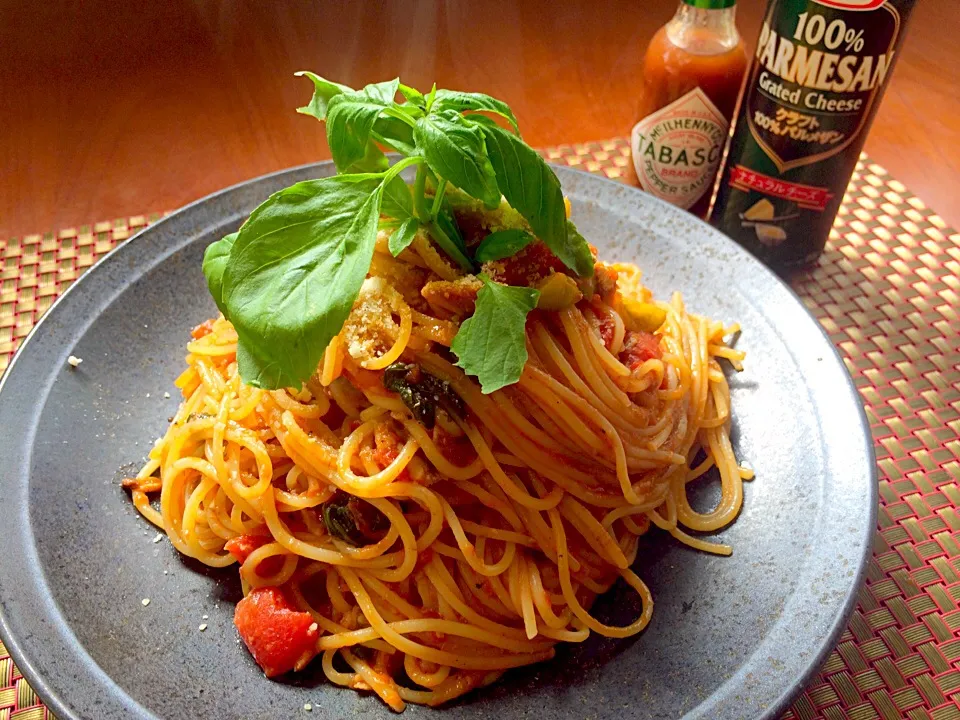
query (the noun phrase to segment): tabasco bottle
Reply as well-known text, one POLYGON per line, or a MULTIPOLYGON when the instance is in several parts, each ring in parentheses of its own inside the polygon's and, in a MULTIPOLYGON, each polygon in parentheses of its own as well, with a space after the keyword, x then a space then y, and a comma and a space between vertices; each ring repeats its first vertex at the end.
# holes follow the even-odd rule
POLYGON ((786 269, 809 264, 821 254, 903 42, 905 29, 916 0, 770 0, 709 221, 775 269, 786 269))
POLYGON ((703 217, 706 213, 747 63, 747 55, 735 23, 735 0, 682 0, 674 17, 654 35, 645 54, 643 83, 638 122, 631 132, 631 148, 634 167, 641 187, 648 192, 703 217))

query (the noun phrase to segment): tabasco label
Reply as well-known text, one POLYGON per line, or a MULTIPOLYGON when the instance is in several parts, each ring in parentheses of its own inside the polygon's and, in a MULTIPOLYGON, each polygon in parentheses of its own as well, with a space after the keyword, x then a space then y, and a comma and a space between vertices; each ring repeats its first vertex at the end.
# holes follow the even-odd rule
POLYGON ((905 27, 916 0, 770 0, 736 120, 736 125, 710 217, 711 222, 769 264, 783 268, 805 264, 819 257, 826 240, 903 42, 905 27))
POLYGON ((684 209, 692 207, 712 186, 729 128, 728 122, 702 90, 696 88, 676 101, 640 121, 633 129, 631 135, 631 147, 634 166, 641 186, 646 191, 684 209))

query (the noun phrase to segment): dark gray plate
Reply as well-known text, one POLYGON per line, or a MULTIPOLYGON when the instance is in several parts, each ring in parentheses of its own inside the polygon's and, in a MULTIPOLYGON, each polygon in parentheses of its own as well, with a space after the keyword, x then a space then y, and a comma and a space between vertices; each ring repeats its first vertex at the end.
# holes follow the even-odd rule
MULTIPOLYGON (((290 718, 310 702, 314 718, 394 717, 375 697, 328 686, 319 668, 285 682, 268 682, 238 642, 231 615, 239 595, 235 567, 218 573, 183 559, 135 512, 117 480, 140 463, 178 405, 173 380, 182 370, 188 329, 215 313, 200 269, 206 244, 230 231, 269 193, 300 180, 332 173, 327 163, 258 178, 200 201, 147 229, 104 259, 58 300, 23 346, 0 385, 0 634, 26 677, 59 718, 290 718), (76 371, 65 363, 71 353, 84 359, 76 371)), ((792 293, 753 258, 705 224, 630 187, 564 168, 556 168, 581 229, 606 258, 636 261, 659 296, 682 290, 690 308, 744 327, 738 345, 749 352, 745 372, 732 378, 734 442, 739 457, 757 471, 738 521, 718 535, 736 549, 731 559, 697 553, 654 531, 641 549, 637 567, 656 597, 653 621, 641 636, 620 642, 596 638, 580 646, 565 648, 548 664, 519 671, 441 711, 410 706, 406 718, 727 718, 772 717, 784 709, 836 641, 854 601, 866 562, 875 521, 876 483, 872 445, 856 391, 828 339, 792 293)), ((609 622, 625 622, 637 613, 634 595, 618 587, 598 602, 596 612, 609 622)), ((716 485, 702 481, 695 490, 702 504, 715 497, 716 485)))

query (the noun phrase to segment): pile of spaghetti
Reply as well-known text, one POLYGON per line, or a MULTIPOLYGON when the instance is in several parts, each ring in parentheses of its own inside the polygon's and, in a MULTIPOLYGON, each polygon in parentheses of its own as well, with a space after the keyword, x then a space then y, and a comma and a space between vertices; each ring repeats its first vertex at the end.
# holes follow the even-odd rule
MULTIPOLYGON (((381 230, 367 279, 344 327, 330 344, 316 373, 301 389, 263 390, 244 385, 237 372, 237 333, 223 316, 195 328, 185 371, 176 382, 186 399, 139 475, 126 481, 139 512, 165 531, 178 551, 215 568, 239 562, 244 596, 235 613, 239 633, 268 676, 302 668, 317 657, 331 683, 374 692, 396 711, 409 702, 437 705, 495 680, 507 669, 550 659, 558 642, 582 642, 591 631, 610 637, 628 637, 644 629, 652 614, 651 592, 632 569, 639 538, 654 525, 687 545, 722 555, 731 551, 686 533, 718 530, 732 521, 742 505, 742 481, 751 475, 734 458, 729 436, 730 398, 720 359, 739 369, 742 354, 723 341, 737 330, 688 312, 678 294, 668 302, 654 301, 633 265, 597 263, 588 286, 581 282, 566 308, 532 310, 526 322, 527 361, 518 383, 488 394, 458 368, 448 347, 461 322, 471 314, 480 282, 445 260, 422 235, 395 259, 387 249, 388 231, 381 230), (625 627, 608 626, 590 614, 591 603, 621 578, 639 595, 637 619, 625 627), (688 503, 686 485, 715 465, 722 483, 722 498, 713 512, 697 513, 688 503)), ((541 285, 558 271, 539 241, 508 260, 483 267, 493 277, 520 274, 541 285)))

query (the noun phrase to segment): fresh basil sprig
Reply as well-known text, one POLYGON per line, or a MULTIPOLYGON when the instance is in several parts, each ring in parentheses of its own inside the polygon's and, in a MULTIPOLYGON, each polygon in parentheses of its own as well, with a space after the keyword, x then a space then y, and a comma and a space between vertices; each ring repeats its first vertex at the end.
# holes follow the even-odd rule
POLYGON ((525 324, 528 313, 535 308, 540 292, 535 288, 509 286, 492 281, 485 275, 481 274, 479 279, 484 283, 477 296, 476 310, 472 316, 463 322, 451 346, 458 359, 457 365, 469 374, 477 376, 483 393, 487 394, 518 381, 528 357, 525 340, 525 324))
POLYGON ((414 129, 414 139, 431 170, 468 194, 481 200, 490 208, 498 207, 501 195, 494 170, 487 153, 483 130, 455 110, 436 110, 436 104, 430 113, 417 120, 414 129))
POLYGON ((375 176, 357 182, 342 176, 302 182, 273 195, 251 215, 239 232, 222 278, 222 300, 244 346, 257 345, 261 352, 238 356, 240 374, 248 384, 269 388, 298 386, 315 371, 328 343, 339 332, 348 315, 369 269, 376 235, 382 197, 382 178, 375 176))
MULTIPOLYGON (((510 124, 515 132, 519 135, 519 129, 517 120, 509 106, 505 103, 482 93, 474 93, 444 90, 437 90, 432 110, 453 110, 458 112, 475 111, 482 111, 494 113, 506 119, 510 124)), ((484 116, 469 116, 473 118, 484 116)))
POLYGON ((233 246, 239 234, 234 232, 211 244, 205 251, 202 268, 208 283, 208 288, 219 310, 226 313, 222 297, 222 289, 223 275, 233 246))
POLYGON ((535 240, 534 236, 525 230, 516 228, 512 228, 494 232, 488 235, 482 240, 475 253, 476 260, 481 263, 491 262, 513 256, 535 240))
POLYGON ((485 125, 483 129, 490 158, 496 174, 500 190, 508 203, 526 219, 535 233, 565 265, 583 278, 593 273, 593 257, 586 242, 566 219, 565 205, 559 180, 540 155, 515 135, 499 127, 485 125))
MULTIPOLYGON (((327 344, 341 330, 369 270, 382 214, 390 219, 382 226, 394 228, 388 244, 394 256, 404 251, 421 230, 464 272, 476 272, 480 263, 513 255, 538 236, 573 273, 586 278, 594 271, 589 246, 567 219, 559 181, 543 159, 519 137, 516 117, 506 103, 486 95, 433 88, 426 95, 396 79, 368 85, 359 91, 304 71, 315 87, 309 103, 297 110, 326 122, 328 143, 339 175, 300 183, 274 194, 254 211, 239 231, 209 246, 202 266, 217 306, 234 325, 239 337, 237 359, 243 381, 263 388, 296 387, 315 372, 327 344), (521 228, 484 242, 474 256, 465 244, 445 194, 454 187, 494 209, 505 199, 523 217, 534 235, 521 228), (412 187, 398 176, 407 167, 417 168, 412 187), (390 168, 383 149, 399 152, 404 158, 390 168), (491 115, 511 126, 505 130, 491 115)), ((524 321, 536 302, 537 290, 500 285, 484 277, 473 316, 463 322, 452 346, 463 370, 479 378, 484 393, 516 382, 526 359, 524 321)))
POLYGON ((274 194, 251 214, 238 233, 208 246, 204 259, 204 269, 212 294, 227 318, 232 322, 239 336, 238 363, 241 377, 249 385, 266 388, 297 387, 315 371, 329 341, 340 332, 368 272, 375 244, 384 191, 403 168, 417 161, 407 158, 383 173, 343 175, 298 183, 274 194))
POLYGON ((360 172, 382 168, 369 166, 373 164, 387 164, 383 153, 370 140, 376 121, 386 109, 393 106, 399 80, 388 83, 369 85, 358 93, 341 93, 330 99, 326 111, 327 137, 335 165, 341 173, 360 172), (367 160, 372 155, 373 160, 367 160))
POLYGON ((395 231, 390 236, 388 240, 388 247, 392 255, 396 257, 412 243, 420 226, 419 220, 414 217, 409 217, 401 223, 395 231))

